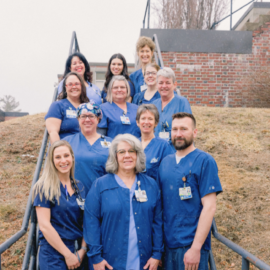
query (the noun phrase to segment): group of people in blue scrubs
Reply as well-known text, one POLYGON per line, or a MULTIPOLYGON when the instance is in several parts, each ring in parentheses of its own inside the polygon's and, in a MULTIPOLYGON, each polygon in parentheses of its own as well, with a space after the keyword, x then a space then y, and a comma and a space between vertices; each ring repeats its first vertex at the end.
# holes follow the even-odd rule
POLYGON ((150 269, 155 270, 159 267, 167 270, 182 269, 208 269, 208 258, 211 247, 210 230, 216 206, 216 195, 222 191, 216 164, 212 156, 194 147, 194 140, 197 135, 196 122, 187 99, 177 95, 175 91, 177 85, 173 69, 166 67, 160 69, 152 60, 155 46, 150 38, 141 37, 137 44, 137 51, 142 68, 129 76, 125 58, 120 54, 113 55, 109 61, 105 84, 101 93, 93 84, 89 65, 84 56, 78 53, 68 58, 66 65, 66 73, 58 88, 59 93, 58 100, 52 104, 45 118, 50 140, 48 159, 43 174, 34 187, 33 198, 40 227, 39 238, 39 253, 40 269, 80 269, 103 270, 107 269, 134 270, 150 269))

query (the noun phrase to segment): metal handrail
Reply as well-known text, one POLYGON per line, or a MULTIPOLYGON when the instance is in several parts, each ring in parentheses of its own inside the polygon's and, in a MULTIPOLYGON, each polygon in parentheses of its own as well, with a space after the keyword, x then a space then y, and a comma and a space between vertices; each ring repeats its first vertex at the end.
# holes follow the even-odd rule
POLYGON ((214 29, 214 27, 224 20, 228 18, 229 17, 231 17, 230 28, 231 31, 232 29, 232 15, 234 14, 246 6, 250 4, 256 0, 253 0, 248 3, 244 5, 240 8, 233 12, 232 11, 232 1, 231 4, 231 13, 219 21, 218 22, 214 22, 211 27, 210 30, 214 29))
POLYGON ((148 11, 148 28, 147 26, 148 30, 150 26, 150 0, 147 0, 147 2, 144 16, 143 23, 143 28, 145 28, 145 23, 147 11, 148 11))
POLYGON ((242 256, 242 270, 250 269, 249 268, 249 264, 251 263, 258 268, 262 270, 270 270, 270 266, 266 264, 266 263, 259 259, 255 256, 244 249, 230 240, 218 233, 218 230, 216 224, 215 219, 213 219, 212 228, 212 233, 215 238, 222 243, 235 252, 241 256, 242 256))
MULTIPOLYGON (((45 159, 45 152, 48 141, 48 133, 45 127, 42 143, 39 154, 35 171, 33 178, 29 195, 24 216, 22 224, 21 229, 12 236, 10 238, 0 245, 0 270, 1 270, 1 254, 4 252, 16 242, 20 239, 26 234, 28 229, 30 216, 31 216, 31 221, 27 244, 25 251, 25 254, 22 267, 23 270, 27 270, 29 265, 29 269, 35 269, 36 251, 36 228, 37 222, 35 210, 32 203, 32 190, 34 185, 39 178, 43 162, 45 159), (29 261, 31 255, 30 266, 29 261)), ((69 52, 69 56, 75 52, 80 52, 79 46, 75 30, 72 34, 71 42, 69 52)), ((57 99, 57 87, 55 89, 52 101, 53 102, 57 99)))

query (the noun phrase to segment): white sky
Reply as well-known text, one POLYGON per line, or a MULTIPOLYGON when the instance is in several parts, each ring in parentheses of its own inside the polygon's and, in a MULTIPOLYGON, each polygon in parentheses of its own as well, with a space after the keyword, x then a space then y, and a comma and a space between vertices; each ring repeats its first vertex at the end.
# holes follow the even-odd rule
MULTIPOLYGON (((107 62, 112 54, 119 52, 125 56, 128 62, 134 62, 135 46, 141 28, 147 0, 48 0, 44 1, 38 0, 0 0, 0 97, 7 95, 13 95, 20 104, 20 109, 31 114, 42 112, 46 112, 51 102, 54 89, 53 85, 57 80, 57 74, 63 73, 65 62, 68 55, 72 31, 76 31, 80 49, 89 62, 107 62)), ((234 0, 234 10, 251 1, 249 0, 234 0)), ((221 30, 229 30, 229 18, 217 28, 221 30)), ((234 15, 233 24, 237 22, 248 6, 234 15)), ((153 18, 151 14, 151 27, 153 27, 153 18)))

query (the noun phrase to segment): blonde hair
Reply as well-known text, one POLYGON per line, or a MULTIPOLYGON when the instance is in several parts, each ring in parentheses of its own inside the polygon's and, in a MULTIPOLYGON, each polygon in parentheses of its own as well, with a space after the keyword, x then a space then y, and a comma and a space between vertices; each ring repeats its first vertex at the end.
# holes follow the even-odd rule
POLYGON ((138 40, 136 45, 136 49, 138 53, 139 51, 139 50, 147 45, 153 53, 155 50, 155 44, 152 40, 151 38, 143 36, 141 36, 138 40))
MULTIPOLYGON (((59 147, 64 146, 66 146, 69 150, 73 159, 72 167, 71 168, 70 172, 70 176, 73 180, 74 178, 74 166, 75 162, 73 150, 68 142, 63 140, 61 140, 53 143, 50 147, 48 155, 46 164, 43 172, 42 175, 34 186, 33 188, 32 195, 32 202, 38 194, 40 197, 41 202, 44 194, 45 199, 49 201, 53 201, 55 198, 57 201, 59 205, 59 197, 61 196, 60 185, 61 184, 57 173, 57 170, 54 163, 54 150, 59 147)), ((74 183, 76 186, 76 182, 74 179, 74 183)))
POLYGON ((127 91, 127 95, 126 100, 127 102, 130 96, 130 87, 128 82, 124 76, 120 75, 115 75, 117 76, 113 76, 108 87, 107 96, 106 98, 108 102, 112 103, 113 102, 112 93, 112 88, 115 81, 124 81, 125 83, 125 84, 127 91))

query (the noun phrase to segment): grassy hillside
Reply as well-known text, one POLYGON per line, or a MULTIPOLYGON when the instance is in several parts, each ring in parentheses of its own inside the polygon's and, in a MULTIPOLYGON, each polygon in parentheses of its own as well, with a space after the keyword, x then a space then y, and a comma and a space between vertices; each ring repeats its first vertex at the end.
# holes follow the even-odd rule
MULTIPOLYGON (((196 142, 196 147, 208 152, 216 159, 219 169, 219 174, 224 192, 218 196, 218 202, 217 211, 215 216, 219 232, 266 262, 270 265, 270 169, 270 109, 191 107, 198 122, 198 136, 196 142)), ((38 154, 44 130, 44 114, 38 114, 0 123, 0 244, 20 229, 38 154)), ((218 269, 241 269, 241 258, 230 251, 217 241, 213 240, 213 251, 218 269)), ((2 262, 3 269, 20 269, 24 252, 26 236, 3 255, 2 262)))

